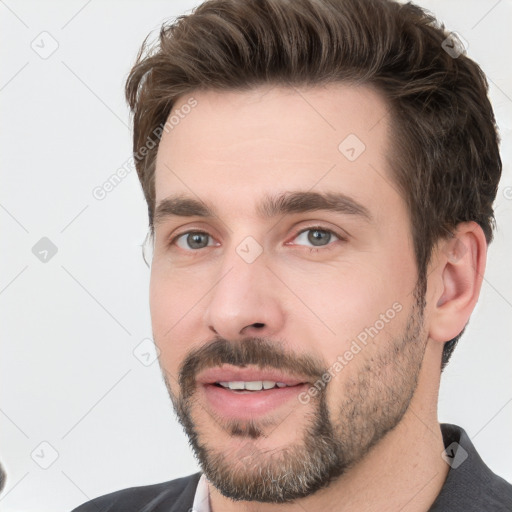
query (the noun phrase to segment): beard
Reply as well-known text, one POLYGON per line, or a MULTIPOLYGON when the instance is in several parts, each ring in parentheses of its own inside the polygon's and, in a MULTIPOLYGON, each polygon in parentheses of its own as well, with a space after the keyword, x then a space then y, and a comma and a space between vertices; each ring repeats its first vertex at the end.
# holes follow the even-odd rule
MULTIPOLYGON (((371 342, 355 357, 353 373, 347 375, 340 390, 332 388, 340 376, 335 376, 306 406, 298 403, 296 407, 306 407, 303 417, 305 423, 300 440, 283 447, 272 449, 258 447, 258 440, 268 438, 277 426, 269 419, 236 421, 210 416, 211 421, 217 424, 234 439, 246 441, 238 448, 219 450, 211 438, 212 425, 201 425, 193 419, 194 410, 202 407, 196 400, 196 375, 201 370, 226 363, 238 366, 257 365, 261 368, 277 368, 312 377, 316 383, 326 371, 326 365, 316 358, 288 352, 280 345, 264 338, 248 338, 234 342, 219 338, 189 353, 180 368, 178 383, 180 391, 179 396, 173 392, 165 370, 163 376, 175 411, 204 474, 222 495, 236 501, 253 501, 271 503, 290 503, 325 488, 359 462, 377 442, 397 426, 408 408, 415 391, 428 337, 422 336, 424 301, 424 291, 418 285, 415 291, 416 302, 409 315, 404 330, 395 338, 371 342), (336 404, 329 408, 327 399, 330 389, 336 404)), ((300 429, 296 424, 289 427, 294 433, 300 429)))

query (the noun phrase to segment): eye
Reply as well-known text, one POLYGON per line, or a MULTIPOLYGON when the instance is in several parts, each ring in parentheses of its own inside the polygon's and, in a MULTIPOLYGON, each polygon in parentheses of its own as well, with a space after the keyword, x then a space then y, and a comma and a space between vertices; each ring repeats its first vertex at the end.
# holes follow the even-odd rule
POLYGON ((202 249, 209 246, 215 245, 212 238, 208 233, 199 231, 189 231, 176 236, 171 242, 171 245, 175 244, 179 247, 184 250, 192 250, 202 249))
POLYGON ((324 228, 320 226, 313 226, 299 232, 294 239, 302 242, 301 246, 304 242, 311 244, 312 249, 325 246, 332 245, 333 238, 340 241, 345 239, 340 235, 336 234, 334 231, 324 228))
MULTIPOLYGON (((305 245, 309 244, 310 251, 315 252, 319 250, 318 248, 325 247, 324 250, 328 250, 334 244, 331 242, 342 241, 346 239, 332 230, 317 226, 313 226, 298 232, 293 240, 300 242, 296 245, 305 245)), ((183 250, 190 252, 199 250, 211 246, 217 245, 208 233, 200 231, 187 231, 176 236, 170 241, 170 245, 176 245, 183 250)))

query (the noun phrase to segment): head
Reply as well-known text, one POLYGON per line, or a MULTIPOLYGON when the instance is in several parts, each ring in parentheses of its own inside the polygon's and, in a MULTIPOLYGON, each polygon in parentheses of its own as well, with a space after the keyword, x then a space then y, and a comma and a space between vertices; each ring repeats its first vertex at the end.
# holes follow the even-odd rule
POLYGON ((313 493, 352 467, 402 419, 414 398, 428 345, 437 344, 437 368, 444 368, 476 302, 481 281, 476 277, 470 290, 463 288, 472 267, 482 278, 484 257, 467 263, 476 251, 480 256, 492 239, 494 202, 501 171, 495 122, 482 70, 462 53, 456 59, 442 48, 447 35, 431 16, 415 5, 377 0, 268 0, 256 1, 212 0, 161 29, 159 42, 151 48, 145 43, 127 81, 126 93, 134 116, 134 157, 148 206, 150 233, 154 241, 151 282, 151 307, 154 337, 161 352, 160 362, 173 404, 209 479, 227 496, 237 499, 283 502, 313 493), (211 404, 217 395, 210 370, 224 366, 236 376, 236 368, 284 371, 298 379, 297 399, 255 416, 238 415, 211 404))

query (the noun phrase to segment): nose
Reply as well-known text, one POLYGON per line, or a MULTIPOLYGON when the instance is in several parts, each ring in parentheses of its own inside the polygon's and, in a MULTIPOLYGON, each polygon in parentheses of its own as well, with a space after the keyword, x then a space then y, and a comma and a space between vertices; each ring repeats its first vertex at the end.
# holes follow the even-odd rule
POLYGON ((251 263, 245 261, 233 250, 231 256, 224 261, 221 274, 208 297, 207 305, 204 315, 204 322, 211 331, 228 340, 235 340, 242 337, 255 336, 275 336, 282 330, 285 318, 283 303, 279 296, 279 282, 267 266, 263 254, 251 263))

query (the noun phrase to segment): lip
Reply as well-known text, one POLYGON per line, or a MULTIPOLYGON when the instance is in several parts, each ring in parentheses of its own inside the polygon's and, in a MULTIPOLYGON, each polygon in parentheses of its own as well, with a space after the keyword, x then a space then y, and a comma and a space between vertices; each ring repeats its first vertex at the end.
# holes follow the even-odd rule
POLYGON ((227 419, 247 420, 267 414, 278 409, 293 400, 298 400, 298 395, 307 390, 309 384, 299 384, 294 386, 257 391, 235 391, 211 384, 206 384, 199 387, 206 403, 206 408, 209 409, 217 415, 227 419))
POLYGON ((310 383, 305 379, 287 374, 277 369, 241 368, 227 365, 220 367, 208 369, 200 373, 197 378, 198 388, 200 395, 200 401, 204 400, 206 407, 217 415, 227 419, 247 420, 267 414, 278 409, 294 399, 298 401, 298 395, 309 387, 310 383), (286 383, 288 387, 276 388, 257 391, 236 391, 217 386, 216 382, 245 381, 262 381, 264 380, 286 383))
POLYGON ((301 384, 308 383, 308 379, 300 376, 292 376, 283 372, 278 369, 271 369, 263 370, 256 367, 239 368, 231 365, 226 364, 219 367, 212 368, 202 371, 197 377, 197 382, 204 385, 211 384, 218 382, 246 381, 264 381, 264 380, 283 383, 289 386, 295 386, 301 384))

